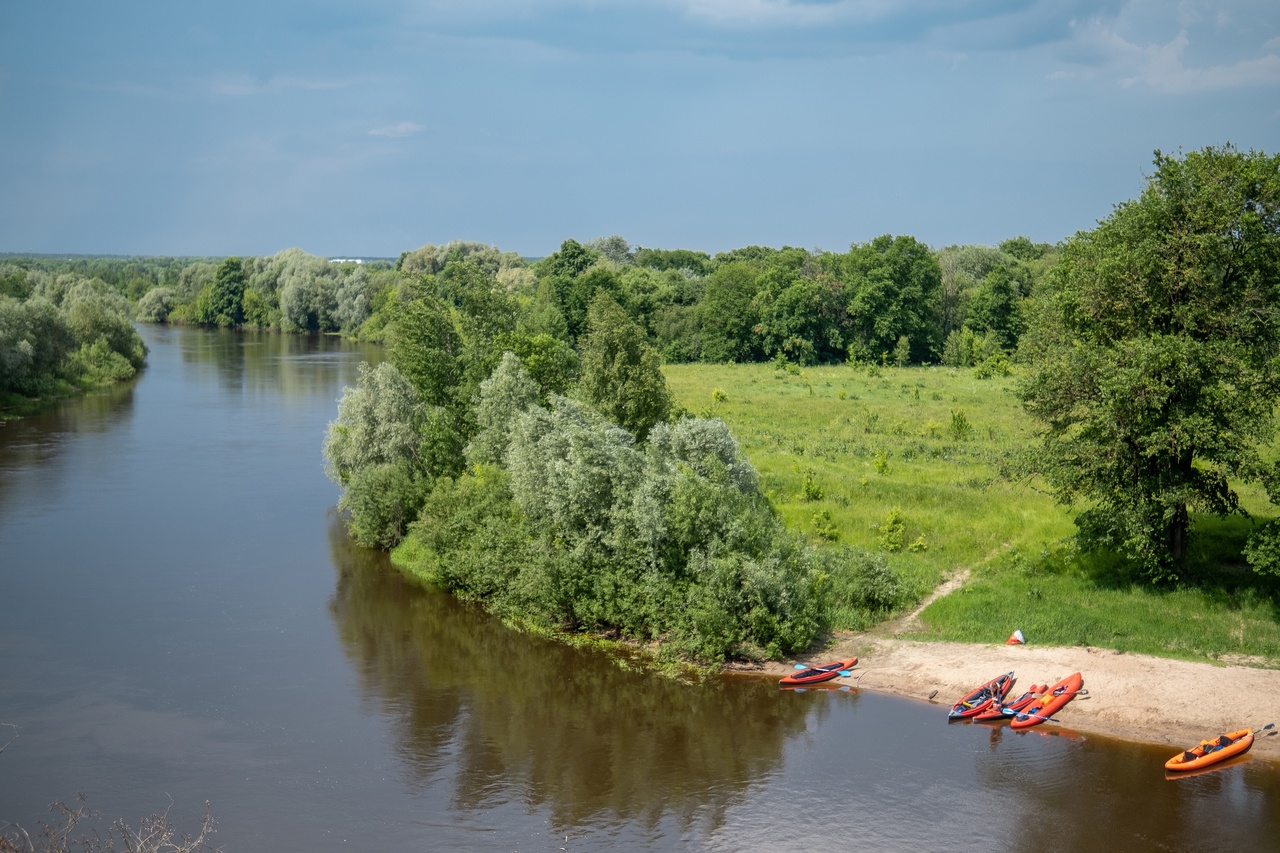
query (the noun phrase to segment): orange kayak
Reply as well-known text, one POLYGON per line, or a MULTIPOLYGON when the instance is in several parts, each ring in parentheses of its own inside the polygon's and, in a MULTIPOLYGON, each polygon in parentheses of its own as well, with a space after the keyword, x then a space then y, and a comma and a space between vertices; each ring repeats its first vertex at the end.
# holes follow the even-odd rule
POLYGON ((1174 771, 1194 770, 1211 765, 1247 751, 1254 741, 1254 734, 1249 728, 1220 735, 1217 739, 1203 741, 1198 745, 1183 752, 1168 760, 1164 765, 1167 770, 1174 771))
POLYGON ((858 661, 857 657, 834 662, 815 667, 811 667, 779 679, 780 686, 785 687, 803 686, 823 682, 837 677, 841 671, 846 671, 854 667, 858 661))
POLYGON ((1012 729, 1027 728, 1042 723, 1072 700, 1083 687, 1083 681, 1081 672, 1076 672, 1055 684, 1042 696, 1013 717, 1011 724, 1012 729))

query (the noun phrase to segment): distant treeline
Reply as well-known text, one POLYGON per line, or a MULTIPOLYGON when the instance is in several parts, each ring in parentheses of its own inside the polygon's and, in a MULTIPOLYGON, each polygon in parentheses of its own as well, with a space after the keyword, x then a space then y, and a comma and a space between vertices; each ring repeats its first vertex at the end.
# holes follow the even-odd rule
POLYGON ((587 306, 598 292, 608 292, 643 329, 665 362, 746 362, 782 358, 801 364, 853 361, 999 367, 1025 329, 1026 304, 1058 250, 1018 236, 995 247, 955 245, 934 251, 910 236, 884 236, 841 253, 753 246, 714 255, 687 249, 633 248, 618 235, 583 243, 567 239, 556 253, 534 262, 485 244, 459 241, 405 252, 395 261, 331 261, 293 248, 271 256, 244 258, 13 258, 7 266, 98 279, 129 299, 139 321, 332 333, 379 341, 414 281, 439 276, 450 264, 468 262, 491 280, 492 286, 545 316, 547 332, 573 345, 583 330, 587 306))

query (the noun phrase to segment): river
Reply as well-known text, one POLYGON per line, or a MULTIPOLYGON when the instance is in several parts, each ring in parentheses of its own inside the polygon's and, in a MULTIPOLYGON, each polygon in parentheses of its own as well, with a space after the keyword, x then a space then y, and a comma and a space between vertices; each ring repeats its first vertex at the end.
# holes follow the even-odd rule
POLYGON ((985 850, 1280 850, 1280 775, 1273 764, 1246 759, 1217 772, 1168 782, 1161 768, 1169 750, 1043 727, 1024 733, 946 721, 943 707, 857 690, 780 691, 772 681, 737 677, 695 687, 634 671, 608 658, 521 635, 442 594, 404 583, 382 555, 352 546, 334 510, 338 489, 324 477, 320 447, 343 387, 355 383, 358 363, 379 351, 330 339, 146 326, 149 365, 134 384, 67 401, 51 411, 0 427, 0 724, 0 820, 35 830, 53 801, 85 793, 92 810, 131 821, 166 808, 181 830, 194 831, 207 800, 218 825, 213 841, 228 851, 328 850, 985 850))

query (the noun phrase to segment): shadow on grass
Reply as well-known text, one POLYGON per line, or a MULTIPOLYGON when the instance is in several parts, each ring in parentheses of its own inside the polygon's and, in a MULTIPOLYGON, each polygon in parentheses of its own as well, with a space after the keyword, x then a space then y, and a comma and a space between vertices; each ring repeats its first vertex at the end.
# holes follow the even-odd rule
POLYGON ((1241 554, 1249 537, 1266 519, 1231 517, 1224 519, 1213 516, 1194 516, 1192 537, 1180 580, 1172 583, 1156 583, 1147 578, 1138 566, 1117 553, 1101 550, 1074 554, 1068 560, 1056 555, 1047 556, 1036 568, 1040 571, 1057 574, 1069 571, 1080 572, 1095 588, 1118 591, 1140 590, 1156 595, 1186 590, 1198 592, 1210 602, 1231 609, 1239 609, 1242 603, 1268 603, 1274 617, 1280 622, 1280 577, 1256 573, 1241 554))

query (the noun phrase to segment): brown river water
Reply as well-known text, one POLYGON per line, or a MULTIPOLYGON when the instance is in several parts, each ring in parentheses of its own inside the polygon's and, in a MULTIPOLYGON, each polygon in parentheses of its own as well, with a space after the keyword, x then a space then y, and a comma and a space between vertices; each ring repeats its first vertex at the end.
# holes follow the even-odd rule
POLYGON ((355 384, 358 363, 380 351, 329 339, 144 327, 150 365, 133 385, 66 402, 52 411, 0 427, 0 724, 0 821, 36 831, 51 802, 84 793, 94 811, 131 821, 166 808, 181 830, 194 831, 207 800, 219 828, 213 840, 227 851, 430 850, 558 851, 625 850, 1280 851, 1280 769, 1246 757, 1216 772, 1170 782, 1162 770, 1169 750, 1044 727, 1026 732, 946 722, 944 707, 856 690, 780 691, 771 680, 733 676, 695 687, 648 675, 602 656, 519 634, 443 594, 403 582, 383 555, 351 546, 333 509, 339 492, 324 476, 320 445, 344 385, 355 384))

